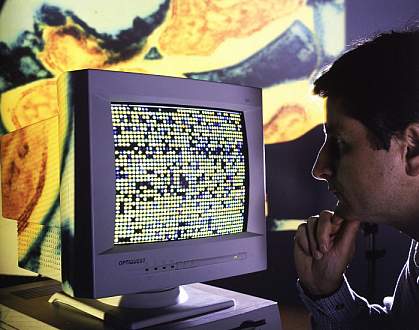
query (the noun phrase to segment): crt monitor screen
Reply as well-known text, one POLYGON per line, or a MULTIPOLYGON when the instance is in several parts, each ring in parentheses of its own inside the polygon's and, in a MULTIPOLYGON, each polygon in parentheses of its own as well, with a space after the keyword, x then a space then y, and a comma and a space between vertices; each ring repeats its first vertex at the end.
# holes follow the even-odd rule
POLYGON ((125 244, 159 242, 201 238, 238 233, 246 231, 248 190, 247 170, 248 164, 244 120, 243 114, 238 112, 204 108, 113 102, 111 107, 115 151, 115 185, 116 191, 114 244, 125 244))

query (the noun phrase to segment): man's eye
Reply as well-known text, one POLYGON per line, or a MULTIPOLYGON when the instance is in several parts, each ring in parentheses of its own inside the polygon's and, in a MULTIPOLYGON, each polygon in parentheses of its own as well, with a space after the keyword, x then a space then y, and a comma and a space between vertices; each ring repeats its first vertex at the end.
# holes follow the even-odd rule
POLYGON ((347 146, 346 142, 342 139, 338 137, 330 137, 329 140, 331 148, 333 152, 336 156, 340 156, 347 148, 347 146))
POLYGON ((344 141, 340 138, 336 138, 335 141, 336 139, 336 144, 340 151, 341 149, 341 151, 345 148, 346 144, 345 141, 344 141))

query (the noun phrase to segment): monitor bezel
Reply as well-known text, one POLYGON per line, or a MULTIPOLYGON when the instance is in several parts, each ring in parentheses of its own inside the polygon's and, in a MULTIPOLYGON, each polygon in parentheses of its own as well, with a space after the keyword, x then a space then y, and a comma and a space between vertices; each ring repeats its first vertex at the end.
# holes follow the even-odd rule
MULTIPOLYGON (((161 76, 97 70, 85 70, 88 74, 88 97, 87 108, 88 132, 77 132, 77 110, 75 114, 75 135, 81 134, 77 140, 81 143, 85 138, 89 155, 84 159, 89 159, 89 175, 91 215, 90 219, 93 281, 93 296, 97 297, 123 293, 132 290, 111 282, 115 277, 128 278, 134 273, 149 280, 132 289, 136 291, 155 289, 176 284, 183 284, 214 279, 264 269, 266 265, 266 240, 265 235, 266 225, 264 215, 265 199, 264 157, 261 103, 262 99, 261 90, 257 88, 179 78, 161 76), (187 107, 202 107, 223 109, 242 112, 245 120, 248 152, 249 182, 249 192, 247 231, 242 233, 188 240, 121 245, 114 245, 115 174, 114 165, 114 153, 110 151, 110 146, 114 147, 111 107, 112 102, 141 103, 177 104, 187 107), (152 267, 160 262, 175 265, 190 260, 206 260, 232 255, 231 265, 224 264, 225 269, 208 275, 200 270, 187 270, 166 276, 169 280, 159 274, 144 274, 146 267, 152 267), (146 260, 129 266, 125 264, 121 268, 121 260, 146 260), (240 258, 233 257, 245 253, 242 267, 238 267, 232 261, 240 262, 240 258), (153 277, 159 278, 160 284, 154 285, 153 277), (205 252, 197 254, 197 249, 205 252)), ((76 164, 83 161, 83 156, 75 157, 76 169, 83 171, 84 165, 76 164)), ((84 189, 81 185, 74 190, 77 198, 77 189, 84 189)), ((88 219, 76 219, 75 221, 85 221, 88 219)))

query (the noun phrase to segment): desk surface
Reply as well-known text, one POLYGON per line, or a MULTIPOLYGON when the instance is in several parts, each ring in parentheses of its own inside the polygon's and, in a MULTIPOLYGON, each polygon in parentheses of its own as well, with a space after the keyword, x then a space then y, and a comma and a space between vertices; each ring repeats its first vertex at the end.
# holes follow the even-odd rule
MULTIPOLYGON (((67 305, 58 306, 48 303, 49 296, 54 293, 61 290, 58 282, 51 280, 26 284, 0 289, 0 324, 11 326, 15 329, 91 329, 99 330, 110 329, 102 321, 84 313, 66 306, 67 305)), ((216 312, 171 323, 170 328, 177 329, 189 328, 200 329, 225 329, 242 328, 244 324, 263 321, 261 326, 256 328, 269 330, 280 329, 280 320, 277 303, 272 301, 251 296, 228 290, 197 283, 192 285, 198 287, 202 290, 221 295, 235 300, 235 306, 216 312)), ((292 317, 285 316, 286 324, 295 319, 301 319, 291 308, 290 312, 285 312, 292 317)), ((294 326, 287 327, 285 329, 298 329, 294 326)), ((160 329, 159 325, 153 328, 160 329)))
MULTIPOLYGON (((4 323, 14 324, 16 328, 23 329, 49 329, 66 328, 73 329, 81 326, 83 329, 110 329, 104 325, 102 321, 86 315, 80 312, 64 308, 58 309, 47 302, 50 295, 60 289, 58 282, 52 281, 44 281, 5 288, 0 290, 0 320, 4 323)), ((202 284, 194 284, 200 286, 201 289, 215 291, 235 299, 236 303, 235 311, 229 311, 227 310, 219 312, 219 319, 232 317, 245 311, 258 310, 269 310, 273 317, 273 323, 278 325, 271 327, 261 327, 261 329, 278 329, 279 317, 274 315, 278 308, 275 302, 239 293, 202 284)), ((279 304, 279 308, 282 325, 282 330, 304 330, 309 329, 309 316, 307 311, 301 306, 291 306, 279 304)))

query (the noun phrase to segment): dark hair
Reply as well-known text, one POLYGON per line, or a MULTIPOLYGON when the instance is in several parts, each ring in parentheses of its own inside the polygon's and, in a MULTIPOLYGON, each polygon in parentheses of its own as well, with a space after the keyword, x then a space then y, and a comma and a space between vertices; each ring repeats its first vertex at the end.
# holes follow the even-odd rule
POLYGON ((339 58, 315 80, 313 93, 324 97, 341 98, 345 115, 358 120, 368 128, 371 134, 370 141, 375 148, 389 150, 390 141, 392 137, 403 132, 410 123, 419 121, 419 29, 415 28, 402 32, 390 32, 381 34, 372 39, 357 45, 339 58))

